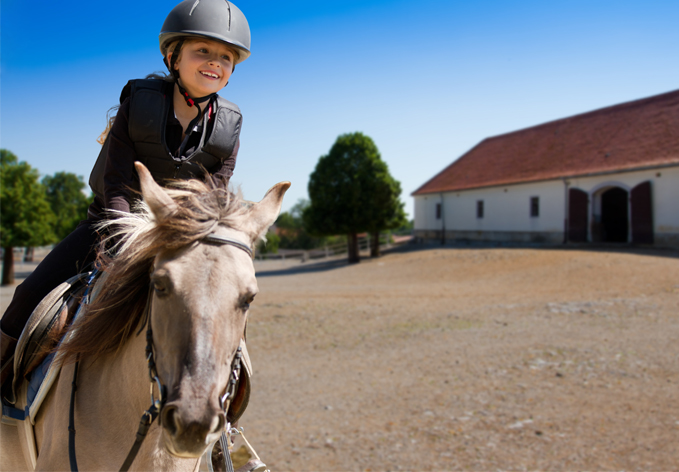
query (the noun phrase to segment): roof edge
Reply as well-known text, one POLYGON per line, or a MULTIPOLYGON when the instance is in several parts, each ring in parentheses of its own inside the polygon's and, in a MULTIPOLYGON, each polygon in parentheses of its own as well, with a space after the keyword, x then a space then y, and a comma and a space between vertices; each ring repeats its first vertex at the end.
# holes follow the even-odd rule
POLYGON ((557 176, 550 178, 545 178, 530 180, 513 181, 496 183, 471 187, 460 187, 434 191, 417 193, 416 190, 409 195, 414 197, 418 196, 474 190, 496 187, 513 186, 529 183, 545 182, 559 180, 588 177, 603 175, 607 175, 639 171, 661 169, 671 167, 679 167, 679 161, 668 163, 614 170, 557 176))
POLYGON ((638 99, 606 106, 599 108, 557 119, 552 120, 512 131, 488 137, 481 142, 520 133, 531 130, 554 125, 555 124, 572 120, 584 118, 590 115, 599 114, 603 112, 608 112, 616 109, 625 108, 633 106, 640 106, 648 102, 654 101, 672 95, 679 95, 679 88, 671 91, 638 99))
MULTIPOLYGON (((448 172, 450 168, 458 164, 464 159, 473 151, 487 141, 491 141, 501 138, 534 130, 577 119, 585 118, 589 116, 625 108, 641 106, 649 102, 662 99, 669 96, 675 95, 679 96, 679 90, 672 90, 670 91, 646 97, 612 105, 606 106, 566 117, 557 119, 531 126, 484 138, 471 148, 425 182, 409 195, 414 196, 428 194, 441 193, 441 190, 430 191, 421 191, 426 187, 444 173, 448 172)), ((465 191, 473 188, 484 188, 493 186, 514 184, 528 182, 558 179, 563 178, 559 176, 553 178, 532 180, 528 179, 524 180, 497 184, 483 185, 476 187, 472 187, 464 188, 465 191)), ((456 191, 456 188, 443 190, 443 192, 456 191)), ((623 168, 617 171, 624 171, 623 168)))

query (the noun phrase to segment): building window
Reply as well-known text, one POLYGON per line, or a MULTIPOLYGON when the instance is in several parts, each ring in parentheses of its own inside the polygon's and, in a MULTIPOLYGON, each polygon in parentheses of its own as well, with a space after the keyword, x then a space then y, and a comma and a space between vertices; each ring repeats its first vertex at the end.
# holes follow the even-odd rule
POLYGON ((479 219, 484 217, 484 201, 482 200, 478 200, 477 203, 477 218, 479 218, 479 219))
POLYGON ((531 197, 530 200, 530 216, 533 217, 539 217, 539 197, 531 197))
POLYGON ((437 220, 441 219, 441 203, 437 203, 436 206, 436 218, 437 220))

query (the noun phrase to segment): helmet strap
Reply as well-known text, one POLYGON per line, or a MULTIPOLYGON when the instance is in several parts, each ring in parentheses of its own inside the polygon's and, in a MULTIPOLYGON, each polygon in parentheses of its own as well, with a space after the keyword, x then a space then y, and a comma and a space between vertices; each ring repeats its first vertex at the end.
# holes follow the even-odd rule
MULTIPOLYGON (((202 118, 202 112, 199 104, 195 103, 198 113, 196 117, 190 122, 185 131, 185 136, 183 140, 177 153, 177 158, 181 159, 182 157, 190 136, 194 131, 199 131, 202 129, 197 126, 202 118)), ((215 93, 211 95, 216 95, 215 93)))
POLYGON ((196 106, 198 113, 196 117, 189 124, 185 132, 187 136, 191 133, 197 122, 201 119, 202 111, 199 104, 209 100, 217 94, 213 93, 202 97, 196 98, 191 97, 184 87, 180 84, 180 76, 178 71, 175 67, 178 56, 185 41, 184 39, 180 39, 174 47, 169 66, 165 58, 165 62, 169 69, 171 74, 175 81, 181 94, 185 100, 186 104, 190 107, 196 106))
POLYGON ((176 62, 182 47, 185 40, 183 39, 179 39, 172 52, 171 60, 169 65, 167 64, 167 60, 165 57, 165 62, 171 74, 174 78, 177 83, 179 78, 179 73, 175 68, 176 62))

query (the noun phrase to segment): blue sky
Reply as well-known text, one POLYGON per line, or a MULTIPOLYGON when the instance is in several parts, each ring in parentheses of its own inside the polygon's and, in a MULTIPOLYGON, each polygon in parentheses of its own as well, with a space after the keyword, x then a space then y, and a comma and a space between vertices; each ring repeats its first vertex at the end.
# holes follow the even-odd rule
MULTIPOLYGON (((260 200, 269 186, 286 179, 293 183, 283 207, 288 210, 299 198, 306 198, 308 176, 339 134, 360 130, 374 139, 393 176, 401 182, 407 211, 412 215, 412 191, 485 138, 605 106, 679 89, 679 3, 675 0, 558 1, 346 0, 341 2, 240 0, 235 2, 248 18, 252 33, 252 57, 239 66, 222 95, 240 106, 245 117, 239 158, 232 183, 240 185, 247 199, 260 200)), ((106 112, 117 100, 125 81, 164 69, 156 38, 164 19, 176 2, 159 0, 100 2, 71 2, 3 0, 0 12, 0 144, 47 175, 64 169, 87 178, 100 148, 95 140, 105 125, 106 112)))

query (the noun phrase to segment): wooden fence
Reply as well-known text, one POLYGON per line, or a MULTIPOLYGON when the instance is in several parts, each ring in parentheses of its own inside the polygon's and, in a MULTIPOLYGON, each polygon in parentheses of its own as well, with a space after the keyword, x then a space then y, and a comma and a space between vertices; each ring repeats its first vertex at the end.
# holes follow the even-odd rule
MULTIPOLYGON (((273 260, 300 259, 302 262, 313 259, 325 258, 348 253, 348 243, 338 243, 340 244, 327 245, 323 247, 310 250, 281 249, 276 253, 256 253, 256 260, 273 260)), ((394 236, 389 233, 386 233, 380 236, 380 246, 381 250, 406 243, 412 239, 412 236, 394 236)), ((370 248, 370 235, 358 236, 359 252, 369 252, 370 248)))

